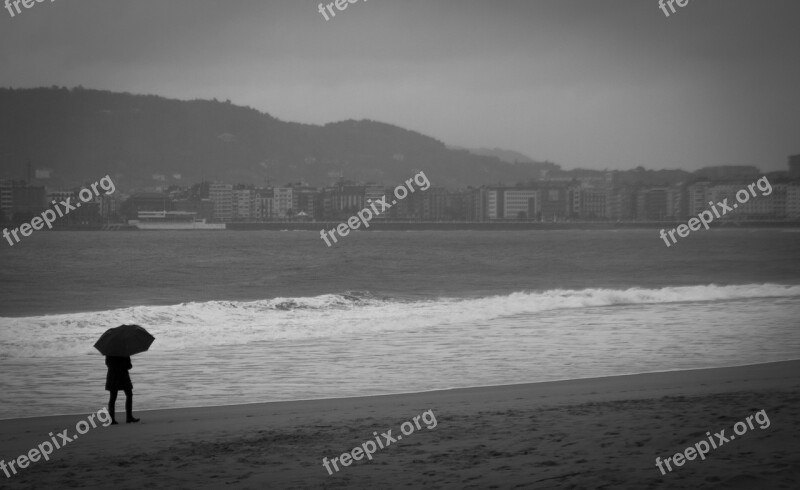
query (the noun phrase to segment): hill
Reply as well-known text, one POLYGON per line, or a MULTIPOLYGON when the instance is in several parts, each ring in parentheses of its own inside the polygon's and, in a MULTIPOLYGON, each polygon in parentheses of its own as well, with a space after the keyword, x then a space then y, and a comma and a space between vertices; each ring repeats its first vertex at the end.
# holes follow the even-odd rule
POLYGON ((335 122, 323 126, 285 122, 254 109, 215 100, 183 101, 154 96, 84 89, 51 87, 30 89, 0 89, 0 178, 25 178, 27 161, 35 169, 51 169, 49 186, 82 184, 110 174, 121 189, 129 190, 174 184, 185 185, 205 180, 262 185, 267 181, 277 184, 303 181, 315 186, 326 185, 342 176, 348 179, 393 184, 411 177, 415 171, 423 170, 434 185, 455 188, 502 182, 511 184, 540 176, 536 162, 511 164, 493 156, 476 155, 465 150, 448 149, 442 142, 416 132, 369 120, 335 122))

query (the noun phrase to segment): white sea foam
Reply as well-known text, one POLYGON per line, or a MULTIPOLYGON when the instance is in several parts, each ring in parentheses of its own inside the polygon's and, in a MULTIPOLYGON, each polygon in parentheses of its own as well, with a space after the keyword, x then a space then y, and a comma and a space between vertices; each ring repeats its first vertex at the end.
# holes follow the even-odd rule
POLYGON ((216 301, 165 306, 141 306, 105 311, 17 318, 0 318, 0 358, 33 357, 58 357, 94 354, 93 343, 106 328, 126 323, 135 323, 146 327, 157 339, 152 348, 161 351, 180 351, 209 347, 281 341, 289 342, 326 338, 343 338, 368 332, 401 332, 404 336, 411 331, 439 326, 476 325, 515 315, 531 315, 541 311, 624 305, 724 301, 758 298, 800 296, 800 285, 752 284, 727 286, 707 285, 652 289, 632 288, 623 290, 607 289, 557 290, 512 293, 508 295, 469 299, 447 298, 419 301, 403 301, 377 298, 361 291, 301 298, 278 298, 248 302, 216 301))

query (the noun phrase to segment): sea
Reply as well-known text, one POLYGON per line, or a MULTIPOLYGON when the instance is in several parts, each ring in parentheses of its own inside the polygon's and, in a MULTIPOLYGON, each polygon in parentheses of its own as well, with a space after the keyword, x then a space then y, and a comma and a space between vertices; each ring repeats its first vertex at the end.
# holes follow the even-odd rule
POLYGON ((800 358, 800 234, 791 230, 730 228, 695 231, 668 248, 656 230, 470 231, 356 231, 328 248, 315 231, 278 231, 37 232, 13 246, 0 242, 0 419, 98 411, 106 403, 104 358, 92 346, 107 328, 132 323, 145 327, 156 339, 149 351, 133 356, 134 410, 373 395, 752 364, 800 358))

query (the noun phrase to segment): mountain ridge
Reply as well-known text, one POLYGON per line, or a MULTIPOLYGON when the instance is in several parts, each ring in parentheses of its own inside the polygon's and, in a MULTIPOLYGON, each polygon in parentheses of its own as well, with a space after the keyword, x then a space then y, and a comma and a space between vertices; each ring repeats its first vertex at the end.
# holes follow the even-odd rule
POLYGON ((252 108, 214 100, 179 100, 153 95, 140 95, 82 88, 51 87, 19 89, 0 88, 0 156, 3 178, 24 178, 26 161, 35 169, 51 169, 51 184, 68 185, 91 181, 109 173, 125 189, 140 189, 173 184, 186 185, 206 180, 248 184, 281 183, 303 181, 315 186, 328 185, 339 178, 386 184, 401 182, 420 170, 425 171, 433 185, 454 188, 502 183, 509 185, 541 176, 537 166, 512 164, 490 155, 476 155, 466 150, 450 149, 441 141, 417 132, 389 124, 365 119, 340 121, 319 125, 286 122, 252 108))

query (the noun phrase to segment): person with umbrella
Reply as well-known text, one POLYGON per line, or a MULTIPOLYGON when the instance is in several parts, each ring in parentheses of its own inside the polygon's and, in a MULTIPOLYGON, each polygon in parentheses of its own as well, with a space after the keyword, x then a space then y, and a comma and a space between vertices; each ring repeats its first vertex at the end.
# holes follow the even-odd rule
POLYGON ((126 423, 135 423, 141 420, 134 417, 132 411, 133 386, 128 372, 132 367, 130 356, 148 350, 154 339, 145 329, 137 325, 122 325, 107 330, 96 343, 95 347, 106 357, 105 363, 108 368, 105 389, 110 392, 108 409, 113 425, 118 424, 115 417, 115 403, 120 390, 124 391, 126 398, 126 423))
POLYGON ((132 369, 132 365, 130 356, 106 356, 105 364, 108 368, 106 380, 105 389, 110 392, 108 407, 112 425, 118 424, 115 417, 115 405, 119 390, 125 391, 126 399, 125 405, 126 413, 126 423, 135 423, 141 420, 132 416, 132 392, 133 386, 128 371, 132 369))

